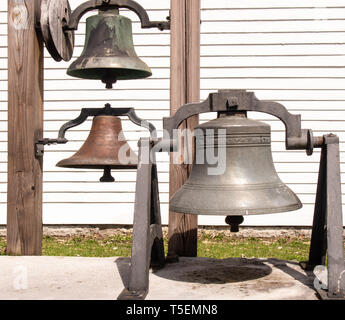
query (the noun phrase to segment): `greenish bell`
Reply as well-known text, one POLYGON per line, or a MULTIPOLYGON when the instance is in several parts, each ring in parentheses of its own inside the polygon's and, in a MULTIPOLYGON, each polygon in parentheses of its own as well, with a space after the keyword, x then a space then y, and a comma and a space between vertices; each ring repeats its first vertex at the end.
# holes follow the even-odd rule
MULTIPOLYGON (((302 207, 300 200, 279 178, 275 169, 271 152, 270 126, 262 122, 249 119, 244 116, 227 114, 198 126, 195 130, 195 139, 196 143, 192 171, 187 181, 172 197, 170 201, 170 211, 190 214, 205 215, 246 216, 247 215, 275 213, 296 210, 302 207)), ((243 221, 241 217, 241 221, 233 222, 236 226, 243 221)), ((233 219, 228 219, 232 224, 233 219)))
POLYGON ((150 68, 137 55, 134 49, 132 33, 132 24, 131 20, 118 14, 118 10, 109 10, 107 11, 100 11, 98 15, 92 16, 86 19, 86 33, 84 49, 80 57, 70 65, 67 71, 68 75, 79 78, 100 80, 106 84, 106 88, 112 88, 112 85, 118 80, 124 80, 145 78, 152 75, 150 68))

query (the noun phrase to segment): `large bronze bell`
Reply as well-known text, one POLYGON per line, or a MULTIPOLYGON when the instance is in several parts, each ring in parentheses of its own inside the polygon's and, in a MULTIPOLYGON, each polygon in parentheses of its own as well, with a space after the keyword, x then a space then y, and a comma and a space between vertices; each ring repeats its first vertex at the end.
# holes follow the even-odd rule
POLYGON ((97 79, 105 83, 107 88, 112 88, 112 84, 119 80, 137 79, 149 77, 153 74, 150 69, 137 55, 134 49, 132 34, 132 23, 130 19, 120 15, 117 9, 111 9, 113 10, 101 11, 97 14, 86 19, 86 33, 84 49, 80 57, 75 60, 67 70, 67 74, 74 77, 89 79, 97 79))
POLYGON ((130 147, 124 137, 122 131, 121 119, 116 116, 101 115, 94 118, 89 136, 81 147, 72 157, 62 160, 56 164, 58 167, 73 168, 98 169, 104 169, 104 174, 100 181, 103 182, 110 182, 115 180, 110 174, 111 169, 137 169, 138 157, 130 147))
POLYGON ((227 114, 203 124, 195 128, 195 158, 190 176, 186 183, 174 194, 170 201, 170 210, 174 212, 204 215, 226 215, 229 222, 233 221, 235 226, 243 221, 242 215, 264 214, 298 210, 302 205, 298 198, 279 178, 274 166, 271 151, 270 126, 262 122, 252 120, 238 114, 233 115, 227 114), (219 148, 224 147, 225 162, 226 167, 222 174, 209 174, 209 169, 214 169, 215 165, 206 163, 198 163, 198 155, 204 155, 211 150, 213 145, 219 156, 219 148), (219 128, 224 130, 223 141, 219 133, 219 128), (210 132, 214 132, 214 136, 208 136, 210 132))

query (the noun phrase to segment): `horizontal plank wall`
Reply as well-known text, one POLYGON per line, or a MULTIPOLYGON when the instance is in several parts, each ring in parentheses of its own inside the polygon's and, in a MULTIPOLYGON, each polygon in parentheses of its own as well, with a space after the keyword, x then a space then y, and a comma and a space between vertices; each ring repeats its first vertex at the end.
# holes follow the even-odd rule
MULTIPOLYGON (((332 131, 340 137, 343 202, 345 203, 345 46, 345 4, 343 0, 234 0, 201 0, 201 87, 200 98, 205 99, 209 93, 220 88, 245 89, 255 91, 257 98, 281 101, 291 112, 302 114, 303 128, 311 128, 317 136, 332 131)), ((114 107, 128 106, 137 108, 139 116, 153 122, 158 129, 162 129, 161 117, 169 115, 169 84, 170 36, 168 31, 161 32, 149 29, 141 30, 135 14, 125 12, 133 21, 134 41, 138 55, 152 68, 153 76, 148 79, 118 82, 112 91, 106 91, 100 82, 74 79, 66 75, 66 70, 71 62, 55 62, 45 52, 45 104, 44 121, 45 137, 56 137, 58 130, 63 123, 78 116, 81 107, 101 107, 109 101, 114 107)), ((78 150, 88 133, 92 120, 67 132, 68 145, 47 147, 44 160, 43 211, 43 223, 77 223, 132 224, 132 216, 136 173, 120 171, 114 174, 117 183, 103 184, 98 182, 101 172, 57 168, 54 164, 78 150)), ((267 121, 272 127, 272 148, 275 165, 281 179, 295 191, 303 203, 303 208, 295 212, 251 217, 244 220, 246 225, 311 225, 317 178, 319 151, 309 158, 303 152, 285 151, 283 125, 276 119, 260 114, 250 114, 253 118, 267 121)), ((0 1, 0 224, 6 223, 7 137, 7 1, 0 1)), ((158 166, 162 206, 163 223, 168 223, 169 177, 169 155, 160 153, 158 166)), ((140 4, 146 8, 152 20, 159 20, 169 15, 170 0, 139 0, 140 4)), ((125 135, 135 150, 137 138, 146 132, 124 120, 123 124, 125 135)), ((84 43, 85 16, 75 38, 77 44, 73 59, 80 55, 84 43)), ((199 224, 224 224, 224 217, 211 218, 199 216, 199 224)), ((70 0, 72 9, 84 1, 70 0)), ((200 122, 210 119, 209 115, 202 115, 200 122)))

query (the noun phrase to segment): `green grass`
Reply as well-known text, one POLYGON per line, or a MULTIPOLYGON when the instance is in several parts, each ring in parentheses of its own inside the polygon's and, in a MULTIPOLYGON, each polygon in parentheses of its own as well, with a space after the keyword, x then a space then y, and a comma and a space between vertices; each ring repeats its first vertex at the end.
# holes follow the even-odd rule
MULTIPOLYGON (((232 257, 242 257, 253 258, 251 257, 272 258, 302 261, 308 258, 310 238, 298 237, 300 238, 242 238, 231 236, 227 236, 221 233, 212 234, 208 234, 204 232, 199 232, 198 243, 198 256, 222 259, 232 257)), ((50 256, 70 256, 93 257, 106 257, 119 256, 128 257, 131 253, 131 233, 126 234, 114 235, 105 237, 95 236, 59 237, 45 236, 43 239, 43 245, 42 254, 50 256)), ((6 239, 0 236, 0 255, 6 255, 6 239)), ((167 250, 167 239, 164 239, 165 245, 165 250, 167 250)))
POLYGON ((42 249, 43 255, 58 256, 72 256, 95 257, 127 256, 130 256, 131 250, 131 236, 125 235, 116 235, 104 238, 90 237, 85 236, 68 238, 44 236, 42 249))
POLYGON ((0 237, 0 255, 5 255, 6 241, 4 237, 0 237))
POLYGON ((302 261, 307 259, 309 251, 309 239, 289 239, 291 238, 276 239, 243 238, 244 239, 230 239, 227 241, 218 241, 203 240, 198 242, 198 256, 216 258, 222 259, 230 257, 265 258, 272 258, 302 261))

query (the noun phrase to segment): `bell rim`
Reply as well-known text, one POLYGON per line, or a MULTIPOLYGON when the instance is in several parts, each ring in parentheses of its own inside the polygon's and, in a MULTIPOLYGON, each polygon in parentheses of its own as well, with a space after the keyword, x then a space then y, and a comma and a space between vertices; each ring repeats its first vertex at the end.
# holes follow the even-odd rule
POLYGON ((106 167, 113 169, 137 169, 138 165, 138 161, 137 157, 133 158, 130 158, 128 163, 122 163, 118 161, 105 161, 104 158, 96 158, 88 159, 72 156, 72 157, 61 160, 55 166, 65 168, 84 169, 98 169, 102 170, 106 167))
POLYGON ((113 68, 103 68, 97 67, 99 68, 87 68, 83 69, 67 70, 67 74, 70 76, 83 79, 96 80, 101 80, 104 78, 102 77, 96 76, 92 77, 92 74, 95 74, 97 70, 104 70, 111 73, 112 69, 119 71, 120 69, 123 70, 129 70, 131 71, 136 70, 139 72, 134 74, 133 75, 129 74, 122 76, 118 76, 117 75, 116 80, 129 80, 142 79, 147 78, 152 76, 152 72, 146 71, 141 70, 143 69, 135 69, 131 68, 131 69, 113 67, 113 68))
POLYGON ((63 160, 56 164, 57 167, 65 168, 84 169, 99 169, 101 170, 107 167, 111 169, 137 169, 138 165, 139 164, 131 164, 127 165, 123 164, 108 164, 100 165, 84 164, 86 165, 80 164, 63 164, 59 163, 65 160, 63 160))
POLYGON ((126 56, 117 57, 119 56, 99 57, 90 57, 84 56, 82 59, 78 58, 70 65, 66 72, 70 76, 84 79, 97 80, 102 80, 106 76, 113 76, 112 72, 117 80, 128 80, 148 78, 148 77, 152 76, 152 71, 146 63, 137 57, 130 56, 124 57, 126 56), (102 64, 105 64, 104 60, 107 60, 107 67, 102 67, 102 64), (119 75, 116 73, 120 73, 124 73, 119 75), (126 65, 127 63, 127 67, 123 67, 126 65))
POLYGON ((295 211, 303 207, 303 206, 299 199, 299 202, 293 205, 278 207, 273 208, 245 209, 228 210, 224 209, 225 210, 216 209, 218 210, 212 209, 201 209, 199 208, 194 210, 186 208, 179 207, 172 205, 169 206, 169 210, 176 213, 186 214, 201 215, 208 215, 213 216, 217 215, 224 216, 234 216, 243 215, 241 216, 256 215, 268 214, 281 213, 286 212, 295 211))
MULTIPOLYGON (((303 207, 302 203, 296 194, 282 182, 274 185, 268 184, 249 185, 238 186, 226 189, 222 186, 216 190, 213 186, 204 186, 202 189, 198 184, 197 188, 188 188, 188 185, 183 185, 171 198, 169 202, 170 210, 177 213, 201 215, 224 215, 229 216, 244 215, 242 216, 252 215, 269 214, 286 212, 298 210, 303 207), (224 205, 223 208, 212 207, 202 208, 200 204, 199 207, 194 207, 188 206, 184 199, 179 198, 181 195, 186 193, 191 195, 187 199, 192 199, 191 194, 198 191, 198 195, 202 197, 208 195, 208 198, 212 197, 212 192, 215 193, 212 198, 217 200, 217 193, 223 195, 225 194, 235 199, 236 195, 240 199, 244 191, 245 195, 251 192, 261 192, 269 189, 274 190, 281 190, 276 194, 289 194, 290 200, 286 201, 285 205, 277 205, 273 203, 266 202, 264 207, 259 206, 255 207, 246 206, 240 207, 234 207, 237 203, 233 202, 233 207, 224 205), (180 206, 173 203, 182 203, 180 206)), ((277 201, 282 200, 282 198, 272 197, 277 201)), ((208 202, 209 204, 214 202, 208 202)))

